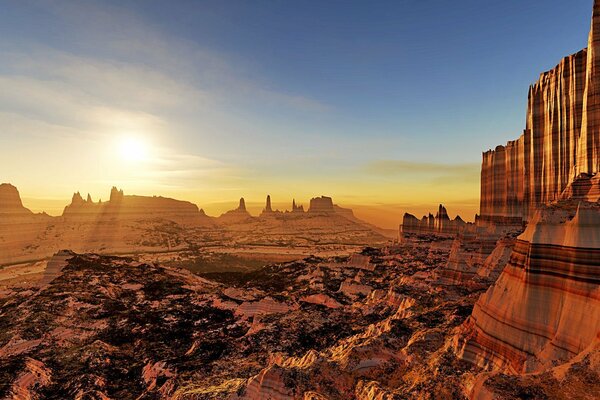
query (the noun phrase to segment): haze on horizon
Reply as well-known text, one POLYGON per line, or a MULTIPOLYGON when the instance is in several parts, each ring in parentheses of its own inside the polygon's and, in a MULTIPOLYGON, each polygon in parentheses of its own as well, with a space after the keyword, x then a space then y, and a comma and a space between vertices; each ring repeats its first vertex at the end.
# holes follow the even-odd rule
POLYGON ((28 208, 58 215, 75 190, 104 200, 114 184, 129 194, 160 195, 193 201, 213 216, 234 207, 239 197, 246 197, 251 212, 260 209, 268 193, 278 208, 289 208, 292 197, 307 205, 309 197, 325 194, 333 197, 336 203, 354 208, 357 215, 385 227, 396 227, 404 210, 420 215, 444 201, 450 213, 471 221, 479 206, 479 171, 482 151, 519 135, 524 127, 527 89, 541 71, 552 68, 564 56, 585 47, 592 0, 532 1, 390 2, 284 2, 204 1, 200 2, 116 1, 21 1, 1 4, 0 25, 0 181, 17 185, 28 208))

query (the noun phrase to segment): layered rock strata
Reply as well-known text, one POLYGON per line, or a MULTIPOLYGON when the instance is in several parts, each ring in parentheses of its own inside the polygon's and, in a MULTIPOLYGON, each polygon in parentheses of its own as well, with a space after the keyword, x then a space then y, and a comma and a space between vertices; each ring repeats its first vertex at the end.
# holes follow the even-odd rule
POLYGON ((447 264, 437 269, 438 278, 441 283, 450 284, 474 284, 474 278, 478 277, 478 272, 487 258, 494 250, 496 246, 496 236, 478 233, 472 229, 457 235, 453 242, 450 252, 447 264))
POLYGON ((461 357, 484 368, 519 373, 539 371, 570 359, 580 353, 596 339, 600 330, 600 298, 599 293, 600 273, 600 204, 581 202, 578 207, 574 202, 560 202, 541 208, 536 214, 523 234, 518 237, 509 261, 497 281, 476 303, 471 316, 463 327, 463 334, 457 342, 457 348, 461 357))
POLYGON ((593 176, 600 172, 600 77, 599 73, 600 29, 600 4, 596 2, 594 6, 592 24, 587 48, 565 58, 553 69, 540 75, 539 79, 529 90, 526 128, 519 139, 483 153, 481 177, 481 217, 483 222, 518 224, 523 220, 528 221, 539 206, 559 199, 564 191, 583 174, 593 176))
POLYGON ((481 216, 479 226, 495 229, 499 226, 527 224, 526 230, 515 240, 501 240, 488 260, 477 271, 477 276, 493 278, 499 269, 503 270, 493 286, 479 299, 456 341, 459 356, 486 369, 516 374, 547 371, 553 366, 576 358, 599 339, 600 323, 600 201, 600 81, 598 52, 600 44, 600 2, 595 0, 588 48, 565 58, 553 70, 543 73, 529 91, 526 129, 520 138, 483 155, 481 178, 481 216))

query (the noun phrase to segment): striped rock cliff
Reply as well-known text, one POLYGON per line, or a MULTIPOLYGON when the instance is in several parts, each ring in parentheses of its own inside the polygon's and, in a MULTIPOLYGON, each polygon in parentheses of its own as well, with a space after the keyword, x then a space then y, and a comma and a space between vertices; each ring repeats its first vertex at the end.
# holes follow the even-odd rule
MULTIPOLYGON (((593 176, 600 172, 600 21, 600 2, 594 4, 591 29, 587 48, 565 58, 553 69, 541 74, 539 79, 529 90, 526 127, 520 138, 483 153, 481 177, 481 197, 480 201, 482 221, 489 221, 497 223, 519 223, 532 217, 537 207, 560 198, 562 193, 582 174, 593 176)), ((595 190, 599 191, 598 180, 594 180, 595 190)))
MULTIPOLYGON (((596 355, 600 333, 600 76, 598 53, 600 49, 600 2, 595 0, 588 48, 565 58, 553 69, 542 74, 529 91, 526 129, 520 138, 483 154, 481 177, 481 215, 478 228, 486 227, 492 230, 526 225, 524 232, 514 239, 508 236, 498 241, 496 248, 476 272, 478 277, 493 279, 501 271, 495 283, 478 299, 469 318, 461 327, 453 345, 459 357, 491 372, 478 377, 472 387, 471 398, 497 398, 489 394, 501 392, 509 376, 528 373, 556 375, 551 369, 579 361, 593 348, 596 355)), ((596 365, 594 374, 600 370, 596 365)))
POLYGON ((437 269, 438 278, 440 283, 451 284, 474 284, 474 278, 478 277, 478 272, 488 257, 495 250, 497 238, 496 235, 491 235, 472 229, 464 232, 459 233, 453 241, 449 256, 448 261, 445 265, 437 269))
POLYGON ((530 222, 527 228, 517 239, 509 261, 497 281, 476 303, 472 314, 463 327, 463 333, 457 341, 457 349, 462 358, 487 369, 518 373, 537 372, 575 357, 594 342, 600 332, 600 220, 600 203, 564 201, 540 208, 530 222))

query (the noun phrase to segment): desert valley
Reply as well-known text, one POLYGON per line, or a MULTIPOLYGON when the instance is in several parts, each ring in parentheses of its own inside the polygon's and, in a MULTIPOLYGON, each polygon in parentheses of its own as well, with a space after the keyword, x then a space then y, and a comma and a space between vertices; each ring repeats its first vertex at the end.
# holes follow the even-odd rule
POLYGON ((406 213, 397 230, 384 229, 357 218, 351 209, 323 194, 302 205, 291 199, 288 210, 275 210, 268 194, 261 214, 251 216, 242 197, 238 207, 215 218, 191 202, 158 196, 137 196, 113 186, 105 202, 76 192, 59 217, 31 211, 23 205, 19 188, 10 183, 0 184, 0 399, 299 399, 303 400, 482 399, 600 399, 600 1, 594 1, 588 47, 564 58, 529 88, 525 129, 516 139, 483 153, 480 174, 480 214, 451 218, 444 204, 423 217, 406 213))

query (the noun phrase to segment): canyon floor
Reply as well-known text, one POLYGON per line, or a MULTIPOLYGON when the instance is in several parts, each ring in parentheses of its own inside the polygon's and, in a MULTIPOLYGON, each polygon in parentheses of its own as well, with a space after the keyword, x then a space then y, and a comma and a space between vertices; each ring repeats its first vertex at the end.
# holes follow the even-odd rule
POLYGON ((499 399, 563 399, 600 397, 600 355, 594 350, 556 371, 526 375, 489 374, 455 356, 455 336, 479 297, 487 288, 485 281, 474 285, 442 284, 435 271, 447 263, 453 240, 434 238, 377 248, 365 248, 355 256, 309 256, 293 261, 283 259, 260 267, 264 260, 243 258, 233 254, 173 261, 149 262, 144 256, 120 257, 64 252, 50 261, 51 267, 29 266, 29 279, 14 279, 8 269, 0 291, 0 398, 153 399, 293 399, 464 399, 473 388, 499 399), (229 268, 215 268, 221 262, 229 268))

